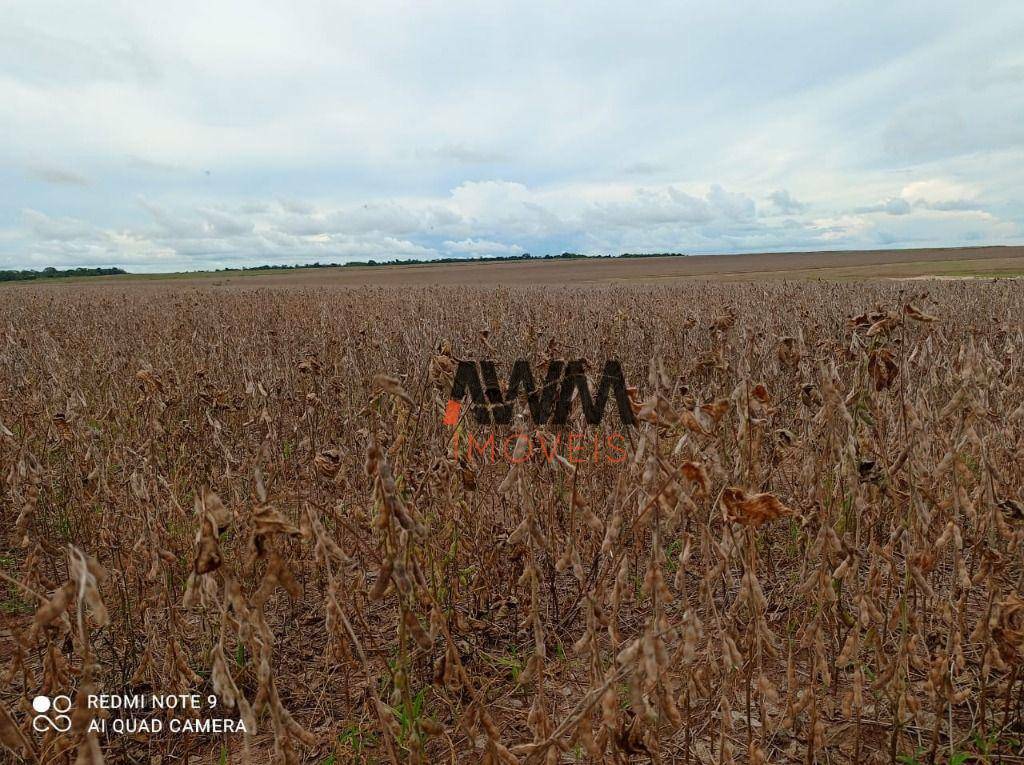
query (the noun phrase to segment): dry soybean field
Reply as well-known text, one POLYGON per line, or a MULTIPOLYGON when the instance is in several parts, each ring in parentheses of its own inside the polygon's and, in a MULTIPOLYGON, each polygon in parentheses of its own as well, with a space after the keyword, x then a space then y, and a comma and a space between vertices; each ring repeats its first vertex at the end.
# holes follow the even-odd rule
POLYGON ((231 284, 113 283, 94 288, 24 286, 0 291, 0 761, 15 763, 508 763, 1021 763, 1024 734, 1024 382, 1024 290, 1014 281, 686 283, 641 285, 279 287, 252 281, 231 284), (459 361, 493 360, 502 388, 518 359, 526 359, 539 383, 557 362, 581 361, 593 392, 608 359, 622 364, 630 419, 610 395, 600 424, 585 421, 584 391, 575 390, 565 424, 534 423, 529 399, 514 401, 512 424, 479 423, 469 397, 456 420, 445 419, 459 361))

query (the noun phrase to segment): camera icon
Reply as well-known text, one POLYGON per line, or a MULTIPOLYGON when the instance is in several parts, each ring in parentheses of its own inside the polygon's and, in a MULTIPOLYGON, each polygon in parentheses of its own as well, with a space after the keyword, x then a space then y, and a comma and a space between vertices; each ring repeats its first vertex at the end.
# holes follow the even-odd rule
POLYGON ((48 729, 63 733, 69 731, 71 727, 71 718, 67 713, 72 709, 72 699, 66 695, 57 695, 52 698, 40 695, 33 698, 32 707, 36 714, 32 722, 33 729, 38 732, 44 732, 48 729))

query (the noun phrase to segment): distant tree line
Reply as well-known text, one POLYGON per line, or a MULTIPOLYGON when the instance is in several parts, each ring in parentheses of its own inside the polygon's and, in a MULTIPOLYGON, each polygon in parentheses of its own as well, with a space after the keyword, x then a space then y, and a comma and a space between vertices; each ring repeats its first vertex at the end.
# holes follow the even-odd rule
POLYGON ((686 253, 667 252, 663 253, 623 253, 616 257, 625 258, 642 258, 665 257, 685 257, 686 253))
MULTIPOLYGON (((341 263, 315 263, 292 265, 266 265, 221 268, 217 272, 260 271, 352 267, 470 263, 504 262, 529 260, 538 261, 577 259, 638 258, 663 257, 684 257, 686 253, 624 253, 617 255, 589 255, 571 252, 557 254, 533 255, 527 252, 517 256, 485 256, 468 258, 450 257, 431 259, 399 259, 383 261, 370 260, 341 263)), ((127 274, 128 272, 118 267, 100 268, 76 268, 59 270, 51 266, 42 270, 0 270, 0 282, 76 277, 101 276, 127 274)))
POLYGON ((101 268, 76 268, 59 270, 52 267, 48 267, 40 271, 34 270, 0 270, 0 282, 9 281, 27 281, 31 280, 76 277, 99 276, 125 274, 129 272, 117 267, 101 268))
POLYGON ((288 265, 269 265, 234 267, 226 267, 217 271, 244 271, 287 270, 350 267, 444 264, 467 263, 502 262, 532 260, 598 259, 617 258, 684 257, 687 253, 624 253, 617 255, 591 255, 569 252, 564 252, 560 254, 537 256, 527 253, 515 256, 450 257, 423 259, 398 259, 383 261, 370 260, 341 263, 324 263, 316 262, 308 264, 288 265))

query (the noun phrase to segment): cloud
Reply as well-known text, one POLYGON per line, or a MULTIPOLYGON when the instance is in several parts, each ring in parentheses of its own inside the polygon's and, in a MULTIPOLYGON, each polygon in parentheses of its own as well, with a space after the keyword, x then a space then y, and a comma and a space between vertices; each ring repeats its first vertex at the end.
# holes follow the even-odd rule
POLYGON ((754 218, 756 214, 755 203, 750 197, 742 193, 730 192, 725 191, 719 184, 713 184, 707 196, 708 202, 727 217, 736 220, 749 220, 754 218))
POLYGON ((463 164, 489 164, 508 161, 509 157, 505 153, 468 146, 462 143, 448 144, 431 149, 422 150, 418 152, 419 156, 441 161, 450 160, 463 164))
POLYGON ((901 197, 892 197, 883 201, 870 205, 856 208, 856 212, 861 213, 885 213, 891 215, 905 215, 911 212, 911 204, 905 199, 901 197))
POLYGON ((28 236, 22 241, 13 241, 18 253, 17 259, 0 250, 0 263, 8 267, 72 267, 78 265, 103 266, 119 265, 148 270, 165 270, 180 262, 173 250, 163 247, 138 233, 101 228, 86 221, 70 217, 52 217, 36 210, 26 209, 21 212, 28 236))
POLYGON ((916 181, 906 184, 900 192, 900 196, 909 200, 921 200, 928 203, 947 201, 967 198, 971 198, 977 195, 977 189, 970 185, 958 183, 939 178, 932 178, 924 180, 916 181))
MULTIPOLYGON (((21 21, 13 11, 0 29, 0 68, 7 76, 29 85, 52 88, 98 82, 152 82, 157 76, 158 68, 150 55, 139 45, 128 39, 102 34, 83 39, 81 27, 75 27, 69 18, 63 19, 67 25, 62 29, 59 24, 38 25, 21 21)), ((95 15, 96 20, 102 19, 105 14, 101 9, 95 15)))
POLYGON ((832 244, 859 239, 872 228, 872 224, 866 219, 851 215, 842 215, 842 216, 817 219, 812 221, 809 226, 819 237, 823 244, 832 244))
POLYGON ((157 161, 133 154, 130 154, 124 157, 124 163, 128 169, 148 173, 160 174, 164 175, 169 174, 179 174, 187 171, 184 165, 161 162, 157 161))
POLYGON ((509 256, 518 255, 524 252, 523 248, 517 245, 508 245, 498 242, 484 240, 466 239, 459 241, 444 241, 443 246, 445 251, 455 254, 464 254, 472 256, 509 256))
POLYGON ((654 162, 643 161, 639 161, 623 166, 622 173, 626 175, 654 175, 662 173, 669 169, 667 165, 654 162))
POLYGON ((88 186, 89 182, 87 178, 77 173, 67 170, 59 168, 40 166, 29 167, 29 174, 37 179, 50 184, 74 186, 88 186))
POLYGON ((951 0, 914 8, 875 0, 830 8, 805 0, 770 8, 666 4, 644 17, 624 5, 549 4, 526 0, 511 15, 484 4, 319 4, 246 3, 245 11, 191 0, 174 7, 151 0, 54 8, 29 0, 10 0, 0 35, 0 97, 5 107, 0 169, 7 168, 7 206, 0 205, 0 258, 7 263, 114 259, 141 269, 269 262, 453 254, 448 245, 484 248, 490 243, 537 253, 687 250, 693 252, 1019 242, 1024 218, 1024 95, 1020 46, 1024 6, 998 1, 982 14, 951 0))
POLYGON ((952 182, 942 179, 930 179, 907 184, 901 191, 900 196, 916 207, 940 211, 958 211, 977 210, 981 209, 981 205, 977 198, 977 189, 971 185, 952 182))
POLYGON ((769 199, 778 210, 784 214, 793 214, 802 212, 807 209, 808 205, 793 198, 788 190, 780 189, 773 192, 769 195, 769 199))
POLYGON ((36 210, 26 209, 23 213, 23 217, 31 233, 37 240, 46 242, 63 241, 94 241, 102 237, 101 230, 86 222, 67 217, 59 218, 49 216, 36 210))
POLYGON ((754 201, 744 193, 728 191, 714 183, 703 196, 696 196, 672 184, 658 187, 635 187, 627 190, 617 189, 614 200, 596 202, 590 208, 579 211, 578 226, 582 229, 610 226, 625 229, 645 228, 650 226, 675 227, 680 229, 693 228, 717 221, 750 222, 757 216, 754 201))
POLYGON ((202 222, 196 218, 189 219, 175 214, 162 206, 140 197, 138 203, 149 213, 162 235, 172 237, 176 239, 187 239, 202 238, 206 233, 206 228, 202 222))
POLYGON ((380 199, 337 206, 322 202, 254 200, 233 207, 212 201, 193 205, 139 198, 138 204, 148 217, 131 225, 103 227, 73 216, 53 216, 30 208, 23 212, 20 230, 0 230, 0 262, 15 266, 21 257, 27 263, 118 265, 134 270, 194 269, 265 263, 343 262, 355 259, 394 259, 558 253, 567 250, 595 254, 672 251, 727 252, 1009 242, 1022 233, 1019 224, 986 211, 957 209, 955 196, 966 191, 957 187, 906 184, 904 192, 923 201, 912 203, 900 195, 848 213, 759 217, 752 201, 755 196, 770 196, 762 190, 747 192, 712 184, 703 193, 673 185, 586 184, 556 189, 538 189, 514 182, 494 180, 459 184, 446 195, 380 199))
POLYGON ((980 209, 977 202, 969 199, 955 199, 951 200, 946 200, 930 202, 919 200, 915 203, 919 206, 925 207, 932 210, 943 211, 963 211, 976 210, 980 209))
POLYGON ((286 212, 298 215, 308 216, 315 212, 315 206, 307 201, 292 199, 280 200, 280 205, 286 212))
POLYGON ((199 210, 199 214, 204 218, 207 226, 206 233, 216 237, 229 237, 247 234, 253 231, 254 225, 252 221, 240 216, 233 215, 213 208, 204 208, 199 210))

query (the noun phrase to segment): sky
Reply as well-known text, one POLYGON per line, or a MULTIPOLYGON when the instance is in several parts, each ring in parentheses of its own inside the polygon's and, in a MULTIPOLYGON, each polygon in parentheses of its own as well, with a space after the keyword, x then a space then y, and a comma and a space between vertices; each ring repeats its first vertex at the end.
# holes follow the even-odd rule
POLYGON ((0 6, 0 268, 115 266, 146 272, 297 263, 558 253, 686 252, 704 253, 1016 244, 1024 242, 1024 8, 1021 2, 645 2, 304 2, 194 2, 5 0, 0 6))

